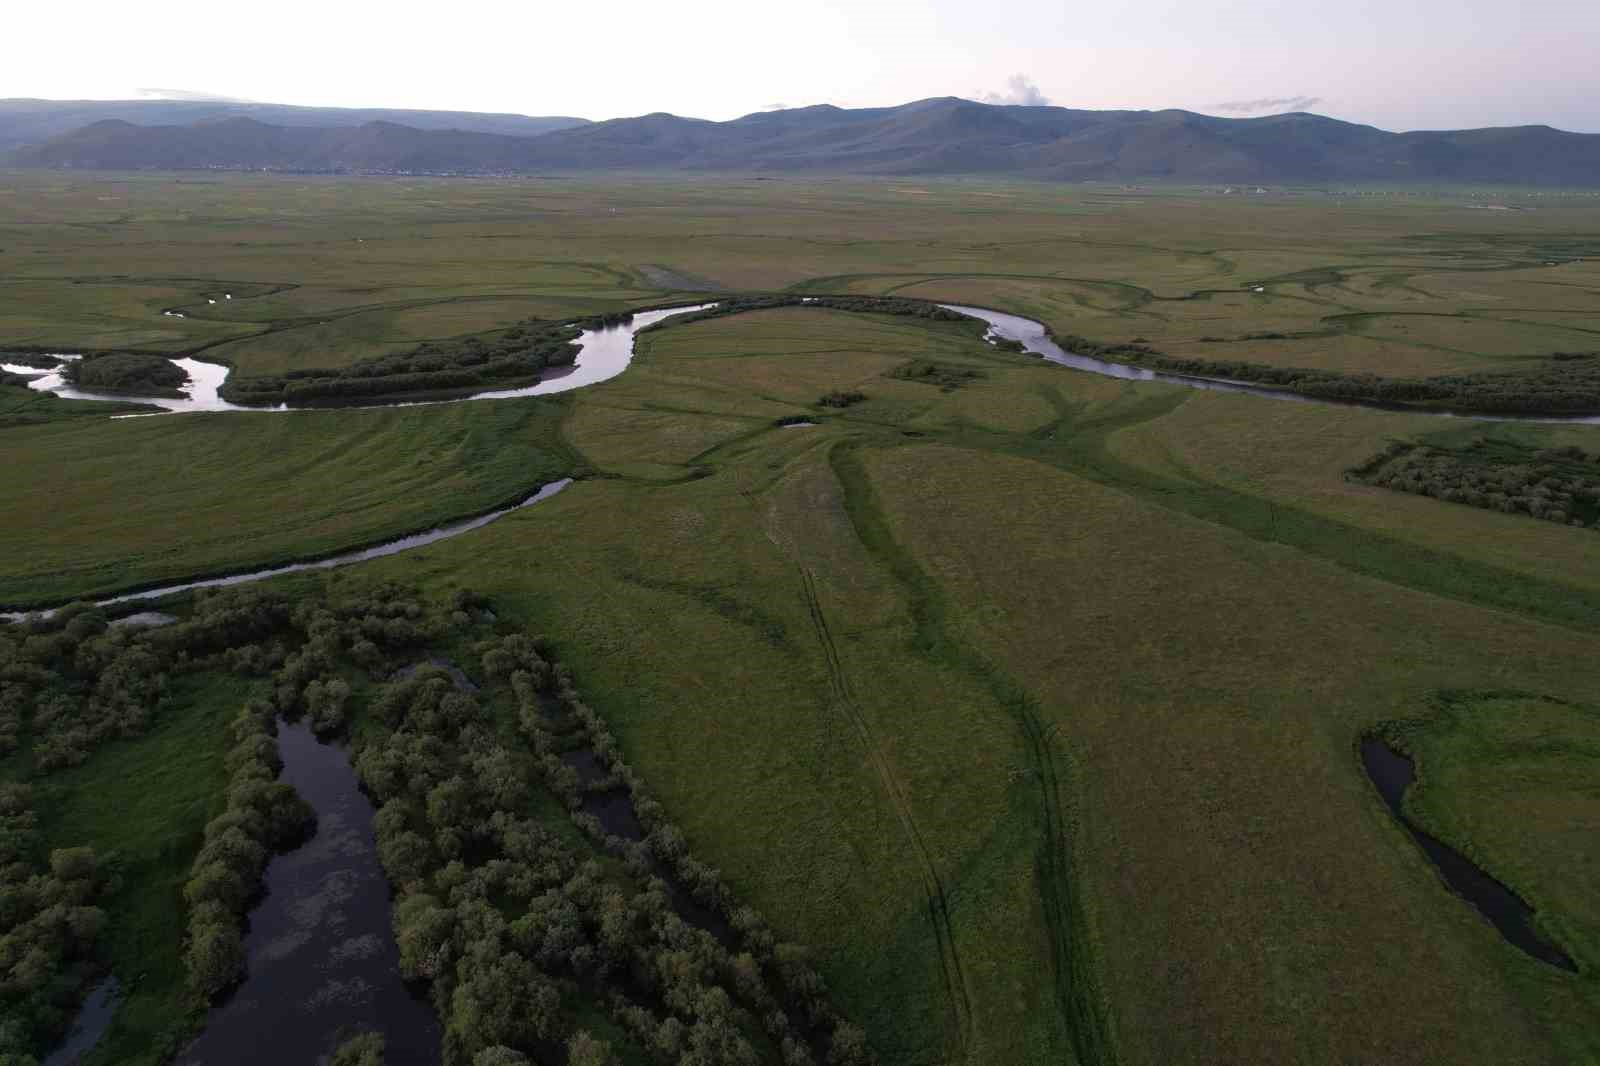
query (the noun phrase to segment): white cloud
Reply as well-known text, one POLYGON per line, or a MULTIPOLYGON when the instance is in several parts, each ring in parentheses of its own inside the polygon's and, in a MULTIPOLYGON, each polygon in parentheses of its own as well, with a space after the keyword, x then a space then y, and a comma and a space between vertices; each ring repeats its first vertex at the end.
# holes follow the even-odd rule
POLYGON ((186 101, 236 103, 250 103, 254 101, 212 92, 195 90, 168 88, 139 88, 134 90, 140 99, 173 101, 186 101))
POLYGON ((977 98, 983 103, 999 105, 1050 106, 1051 102, 1031 79, 1021 74, 1014 74, 1007 81, 1007 90, 1002 93, 984 93, 977 98))

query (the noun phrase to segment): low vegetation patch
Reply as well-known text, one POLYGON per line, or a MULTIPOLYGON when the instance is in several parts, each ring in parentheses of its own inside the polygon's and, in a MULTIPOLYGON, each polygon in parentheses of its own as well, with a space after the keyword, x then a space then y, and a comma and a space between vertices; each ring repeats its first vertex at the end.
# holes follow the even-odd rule
POLYGON ((1345 472, 1349 480, 1457 503, 1566 524, 1595 528, 1600 517, 1600 457, 1575 446, 1540 450, 1518 442, 1479 436, 1460 449, 1398 441, 1363 464, 1345 472))
MULTIPOLYGON (((917 359, 894 369, 888 376, 898 379, 933 385, 947 393, 987 376, 981 370, 922 359, 917 359)), ((1022 351, 1022 345, 1018 342, 1008 342, 1017 346, 1006 350, 1022 351)))
POLYGON ((817 406, 839 409, 846 408, 865 401, 867 398, 865 394, 857 391, 830 390, 818 399, 817 406))

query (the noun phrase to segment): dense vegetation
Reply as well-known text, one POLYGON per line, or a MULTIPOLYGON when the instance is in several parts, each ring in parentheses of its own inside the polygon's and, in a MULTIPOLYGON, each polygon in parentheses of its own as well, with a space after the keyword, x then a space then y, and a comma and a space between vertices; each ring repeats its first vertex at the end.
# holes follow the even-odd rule
POLYGON ((222 394, 232 402, 251 405, 341 403, 414 394, 445 396, 481 389, 505 388, 534 383, 546 367, 570 365, 576 356, 577 327, 529 319, 502 330, 448 341, 427 341, 404 353, 371 357, 343 367, 294 369, 280 376, 247 377, 233 373, 222 388, 222 394))
POLYGON ((188 381, 187 373, 170 360, 158 356, 135 353, 106 353, 67 362, 60 368, 64 380, 85 389, 137 393, 149 395, 177 395, 179 387, 188 381))
MULTIPOLYGON (((270 679, 270 698, 249 700, 226 727, 226 805, 206 826, 183 890, 190 996, 204 1004, 244 976, 243 925, 271 855, 302 840, 314 814, 278 775, 281 765, 274 734, 278 716, 305 717, 321 735, 343 734, 360 715, 355 766, 377 804, 378 854, 398 894, 394 919, 405 977, 428 982, 445 1031, 444 1058, 449 1066, 534 1061, 566 1045, 574 1062, 615 1063, 610 1047, 575 1019, 596 1016, 663 1066, 734 1066, 770 1062, 863 1066, 872 1060, 861 1031, 839 1018, 802 948, 778 942, 765 922, 689 851, 685 838, 624 759, 605 723, 579 699, 566 672, 543 658, 542 644, 510 630, 495 636, 485 600, 462 592, 441 608, 396 585, 292 605, 280 596, 249 590, 200 595, 189 618, 158 629, 110 626, 102 612, 80 606, 22 625, 0 625, 0 662, 6 751, 24 747, 35 775, 82 763, 106 739, 140 737, 162 711, 176 675, 210 671, 270 679), (464 641, 480 653, 484 691, 436 665, 399 670, 440 641, 464 641), (551 823, 541 784, 569 810, 576 832, 551 823), (370 701, 352 697, 351 678, 395 679, 359 685, 370 701)), ((36 1056, 60 1033, 95 964, 106 868, 87 848, 46 851, 35 830, 27 786, 0 785, 0 993, 9 1010, 0 1052, 36 1056)), ((370 1036, 340 1049, 341 1062, 381 1062, 382 1041, 370 1036)))
MULTIPOLYGON (((31 790, 27 785, 0 783, 0 1064, 32 1064, 33 1056, 65 1029, 92 964, 95 945, 106 923, 106 913, 97 905, 115 872, 107 869, 92 849, 83 847, 46 849, 37 830, 31 790)), ((0 667, 9 674, 19 668, 14 660, 0 667)))
POLYGON ((806 306, 822 309, 920 318, 935 321, 960 322, 977 322, 968 316, 944 308, 930 301, 887 296, 771 294, 720 298, 716 304, 700 311, 673 316, 649 328, 655 330, 749 312, 799 306, 806 306))
POLYGON ((607 1058, 569 1018, 572 1006, 588 1001, 657 1062, 682 1066, 716 1066, 781 1061, 787 1066, 818 1062, 854 1066, 872 1061, 860 1030, 845 1023, 829 1005, 824 986, 798 946, 781 944, 753 909, 740 905, 714 870, 692 857, 685 839, 627 764, 606 725, 578 697, 564 671, 542 658, 539 643, 516 634, 481 645, 484 677, 514 700, 520 743, 505 735, 475 692, 460 689, 444 671, 428 668, 380 690, 371 713, 384 729, 360 744, 356 767, 377 802, 380 857, 397 890, 396 925, 406 977, 429 981, 445 1030, 446 1066, 506 1060, 501 1049, 533 1055, 567 1039, 597 1063, 607 1058), (526 815, 536 780, 561 798, 595 851, 578 847, 526 815))
POLYGON ((243 920, 260 891, 267 862, 273 852, 288 849, 301 841, 315 821, 315 813, 289 785, 275 780, 282 766, 274 736, 277 709, 267 702, 253 702, 241 710, 229 727, 230 750, 226 762, 230 775, 226 810, 206 826, 204 845, 195 859, 183 896, 189 908, 189 938, 186 960, 195 992, 209 999, 235 983, 244 974, 243 920))
POLYGON ((1600 457, 1575 446, 1539 450, 1515 441, 1479 436, 1461 449, 1398 441, 1346 474, 1350 480, 1467 505, 1577 526, 1600 527, 1600 457))
POLYGON ((1105 344, 1075 335, 1057 337, 1058 344, 1074 354, 1143 366, 1170 373, 1270 385, 1324 400, 1496 413, 1570 415, 1600 413, 1600 352, 1555 352, 1522 369, 1484 371, 1417 378, 1269 365, 1254 362, 1170 356, 1142 343, 1105 344))
POLYGON ((0 363, 29 367, 44 370, 54 369, 68 361, 54 355, 35 352, 21 352, 5 351, 0 353, 0 363))
MULTIPOLYGON (((936 386, 947 393, 975 382, 986 376, 983 370, 924 359, 916 359, 899 366, 889 373, 892 378, 936 386)), ((1022 345, 1018 342, 1009 342, 1016 347, 1009 347, 1004 343, 995 345, 1009 351, 1022 351, 1022 345)))

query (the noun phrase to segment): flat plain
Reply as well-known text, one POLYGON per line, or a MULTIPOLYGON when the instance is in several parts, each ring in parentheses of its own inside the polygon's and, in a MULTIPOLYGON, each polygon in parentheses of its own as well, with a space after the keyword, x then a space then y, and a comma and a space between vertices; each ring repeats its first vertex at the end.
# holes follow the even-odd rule
MULTIPOLYGON (((1579 1063, 1600 1058, 1600 993, 1593 923, 1595 808, 1571 760, 1591 757, 1600 584, 1596 531, 1392 492, 1343 477, 1392 441, 1503 432, 1533 447, 1600 449, 1600 427, 1489 423, 1109 381, 987 346, 973 325, 796 307, 646 331, 624 375, 557 400, 494 401, 397 410, 69 418, 0 427, 10 475, 0 487, 0 602, 20 607, 323 553, 486 510, 559 475, 582 475, 561 495, 466 535, 327 580, 403 579, 442 597, 463 585, 488 594, 502 617, 544 633, 701 855, 787 937, 810 945, 844 1015, 863 1025, 882 1063, 1579 1063), (1581 970, 1568 976, 1522 955, 1445 886, 1383 805, 1356 756, 1362 735, 1393 721, 1422 721, 1420 817, 1542 908, 1581 970), (1441 692, 1489 693, 1466 720, 1441 692), (1555 753, 1518 762, 1532 735, 1555 753), (861 394, 843 409, 818 404, 826 393, 861 394)), ((721 177, 467 181, 7 175, 0 199, 0 349, 199 351, 245 375, 333 365, 512 324, 741 292, 862 293, 975 303, 1040 319, 1058 333, 1213 358, 1413 376, 1514 367, 1557 351, 1600 351, 1600 205, 1592 196, 1449 190, 1306 190, 1224 196, 1218 190, 721 177)), ((167 731, 107 749, 56 781, 53 846, 116 835, 86 801, 101 774, 150 773, 139 745, 190 743, 226 719, 185 714, 167 731)), ((151 785, 186 811, 194 781, 151 785)), ((27 777, 27 746, 0 768, 27 777)))

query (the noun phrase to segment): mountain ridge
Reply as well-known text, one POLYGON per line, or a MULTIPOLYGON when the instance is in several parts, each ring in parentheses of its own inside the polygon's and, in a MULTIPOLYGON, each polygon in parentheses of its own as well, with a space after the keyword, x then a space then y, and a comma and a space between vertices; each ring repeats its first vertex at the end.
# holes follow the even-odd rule
POLYGON ((453 129, 518 136, 531 136, 589 123, 587 119, 565 116, 526 116, 521 114, 377 108, 338 108, 231 101, 206 101, 186 100, 62 101, 27 98, 0 99, 0 154, 43 143, 102 120, 117 119, 141 125, 191 124, 221 117, 248 117, 274 125, 292 126, 353 127, 368 121, 390 121, 422 129, 453 129))
POLYGON ((945 96, 892 107, 848 109, 828 105, 753 113, 722 122, 658 113, 550 129, 531 136, 453 128, 422 128, 385 118, 347 126, 279 125, 237 113, 185 125, 140 125, 113 117, 9 153, 11 166, 128 170, 201 168, 393 173, 504 174, 586 170, 656 170, 890 175, 987 174, 1047 180, 1163 180, 1212 183, 1437 182, 1600 187, 1600 136, 1532 126, 1396 133, 1304 112, 1249 118, 1224 118, 1180 110, 1102 111, 986 104, 945 96))

